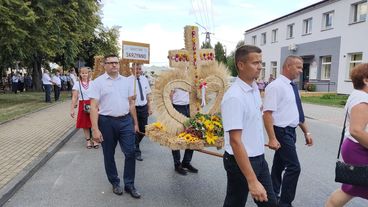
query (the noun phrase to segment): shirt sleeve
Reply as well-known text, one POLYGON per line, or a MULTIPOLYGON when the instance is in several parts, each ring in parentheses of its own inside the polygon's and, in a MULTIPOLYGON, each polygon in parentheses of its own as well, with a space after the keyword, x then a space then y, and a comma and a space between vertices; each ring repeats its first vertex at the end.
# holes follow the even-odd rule
POLYGON ((265 92, 263 104, 263 112, 268 111, 276 111, 277 109, 277 102, 278 92, 274 85, 268 85, 270 86, 266 87, 265 92))
POLYGON ((97 81, 93 81, 90 86, 90 89, 88 94, 89 96, 89 98, 91 98, 99 100, 100 98, 100 88, 97 81))
POLYGON ((72 90, 80 91, 79 84, 74 84, 72 90))
POLYGON ((134 78, 128 78, 128 82, 130 82, 126 85, 128 85, 128 97, 134 96, 134 78))
POLYGON ((224 101, 221 106, 221 111, 223 126, 225 132, 227 132, 231 130, 239 129, 243 129, 243 122, 244 109, 240 106, 238 98, 234 97, 233 97, 224 101))

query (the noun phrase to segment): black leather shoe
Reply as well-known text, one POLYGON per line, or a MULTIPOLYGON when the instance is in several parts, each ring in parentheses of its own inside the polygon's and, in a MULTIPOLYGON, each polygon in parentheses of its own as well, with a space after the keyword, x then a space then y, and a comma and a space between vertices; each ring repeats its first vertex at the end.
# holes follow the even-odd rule
POLYGON ((123 193, 123 192, 122 188, 118 185, 113 185, 113 193, 117 195, 122 195, 123 193))
POLYGON ((178 173, 182 175, 187 175, 187 171, 186 173, 185 169, 182 169, 184 168, 180 165, 176 165, 178 166, 175 166, 175 171, 178 173))
POLYGON ((182 168, 186 168, 189 172, 196 173, 198 173, 198 169, 197 169, 190 164, 182 164, 182 168))
POLYGON ((143 157, 142 159, 141 155, 136 155, 136 160, 141 161, 143 161, 143 157))
POLYGON ((126 186, 125 191, 130 194, 133 198, 139 199, 141 196, 141 194, 134 188, 136 187, 127 187, 126 186))

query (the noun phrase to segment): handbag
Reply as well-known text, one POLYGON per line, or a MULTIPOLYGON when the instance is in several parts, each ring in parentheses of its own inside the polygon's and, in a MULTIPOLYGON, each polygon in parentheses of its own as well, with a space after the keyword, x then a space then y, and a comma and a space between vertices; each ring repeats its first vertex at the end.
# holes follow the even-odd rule
POLYGON ((82 90, 80 81, 79 80, 80 92, 83 102, 83 111, 84 113, 88 113, 89 115, 90 111, 90 107, 91 109, 90 104, 85 104, 84 101, 83 94, 81 90, 82 90))
POLYGON ((347 112, 346 112, 341 138, 339 147, 338 152, 335 170, 335 182, 354 185, 359 186, 368 186, 368 166, 359 166, 348 164, 344 162, 339 160, 340 153, 341 151, 341 147, 344 139, 346 120, 347 116, 347 112))

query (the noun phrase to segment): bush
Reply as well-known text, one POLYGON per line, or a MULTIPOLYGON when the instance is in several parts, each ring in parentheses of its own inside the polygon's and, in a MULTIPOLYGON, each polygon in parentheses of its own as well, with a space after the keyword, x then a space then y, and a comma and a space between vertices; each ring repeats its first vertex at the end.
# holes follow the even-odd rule
POLYGON ((316 85, 312 83, 306 83, 304 88, 308 91, 313 92, 317 91, 316 90, 316 85))

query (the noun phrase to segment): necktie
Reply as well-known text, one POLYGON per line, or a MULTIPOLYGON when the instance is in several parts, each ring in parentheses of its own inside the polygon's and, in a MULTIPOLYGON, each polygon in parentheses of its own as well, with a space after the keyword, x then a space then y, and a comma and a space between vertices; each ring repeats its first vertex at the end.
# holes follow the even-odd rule
POLYGON ((137 78, 138 84, 140 95, 141 102, 142 101, 144 101, 144 98, 142 88, 140 81, 140 78, 139 77, 137 78))
POLYGON ((295 97, 298 110, 299 116, 299 123, 304 123, 305 119, 305 118, 302 106, 300 97, 298 91, 298 89, 295 83, 293 82, 289 83, 291 84, 294 92, 295 97))

